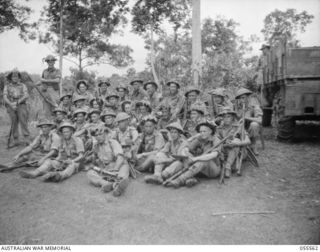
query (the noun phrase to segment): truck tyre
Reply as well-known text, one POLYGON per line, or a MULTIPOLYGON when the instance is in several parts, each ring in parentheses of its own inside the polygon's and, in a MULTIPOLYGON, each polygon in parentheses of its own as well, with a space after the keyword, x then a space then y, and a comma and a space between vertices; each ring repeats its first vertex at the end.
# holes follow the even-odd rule
POLYGON ((294 137, 295 120, 292 117, 288 116, 281 116, 278 118, 277 125, 277 139, 280 140, 288 141, 293 139, 294 137))

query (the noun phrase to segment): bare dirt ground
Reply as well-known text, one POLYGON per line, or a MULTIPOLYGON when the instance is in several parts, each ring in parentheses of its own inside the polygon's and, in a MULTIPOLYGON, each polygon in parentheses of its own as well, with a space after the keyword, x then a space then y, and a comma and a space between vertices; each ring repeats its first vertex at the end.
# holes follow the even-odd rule
MULTIPOLYGON (((306 141, 294 144, 280 143, 273 140, 272 129, 265 129, 266 138, 266 149, 259 154, 260 169, 246 162, 242 177, 233 177, 220 187, 217 180, 203 180, 193 189, 183 188, 177 190, 144 184, 142 177, 132 181, 124 195, 118 199, 109 194, 103 194, 96 188, 89 185, 83 172, 59 184, 45 183, 38 180, 29 180, 20 178, 17 171, 0 174, 0 244, 320 244, 320 141, 306 141), (265 214, 212 216, 213 213, 231 211, 275 211, 275 214, 265 214)), ((0 133, 0 162, 6 164, 22 147, 6 150, 6 136, 8 128, 3 127, 0 133)))

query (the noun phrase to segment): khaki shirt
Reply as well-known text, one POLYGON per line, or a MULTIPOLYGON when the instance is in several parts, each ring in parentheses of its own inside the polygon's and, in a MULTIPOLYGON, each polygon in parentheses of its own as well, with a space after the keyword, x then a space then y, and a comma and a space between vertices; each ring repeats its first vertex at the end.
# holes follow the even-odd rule
POLYGON ((157 131, 154 131, 153 134, 149 135, 142 134, 141 137, 142 141, 141 142, 140 147, 138 152, 140 153, 149 152, 162 149, 164 147, 165 141, 161 133, 157 131))
POLYGON ((26 85, 22 83, 20 83, 14 84, 10 83, 6 85, 5 86, 3 92, 4 97, 8 97, 6 98, 11 102, 16 102, 20 99, 24 97, 28 98, 28 91, 26 85))
MULTIPOLYGON (((190 143, 188 148, 191 153, 196 156, 199 156, 203 154, 211 148, 219 143, 221 139, 219 137, 216 133, 215 135, 209 137, 211 138, 207 139, 204 140, 199 137, 196 138, 190 143)), ((221 151, 221 146, 214 150, 220 153, 221 151)))
POLYGON ((46 136, 42 133, 36 137, 30 145, 30 148, 31 146, 33 152, 44 154, 46 154, 50 152, 52 150, 56 150, 58 151, 61 141, 60 137, 55 133, 54 132, 50 132, 48 136, 46 136))
POLYGON ((145 99, 146 96, 147 98, 147 93, 142 89, 138 89, 140 90, 133 90, 131 94, 129 96, 131 101, 140 101, 145 99))
POLYGON ((161 152, 168 153, 172 155, 180 155, 184 154, 181 152, 188 147, 188 142, 180 137, 176 142, 170 140, 166 143, 164 147, 161 151, 161 152))
POLYGON ((164 98, 164 99, 161 104, 163 104, 167 106, 170 106, 171 110, 171 114, 176 115, 180 112, 183 106, 185 101, 185 97, 179 93, 178 92, 175 96, 171 96, 164 98))
POLYGON ((155 110, 160 104, 160 98, 161 98, 160 94, 159 94, 155 92, 151 97, 148 95, 147 94, 147 99, 150 103, 152 110, 155 110))
MULTIPOLYGON (((258 119, 262 119, 263 112, 262 111, 260 107, 261 106, 254 105, 250 105, 250 103, 248 107, 245 111, 245 117, 252 117, 258 119)), ((238 108, 236 111, 238 118, 241 119, 243 115, 243 111, 242 108, 238 108)), ((249 126, 249 121, 246 120, 245 127, 247 130, 249 126)))
POLYGON ((60 156, 62 160, 70 159, 74 159, 78 157, 81 153, 84 153, 84 146, 82 140, 78 137, 72 136, 70 140, 68 141, 62 138, 61 141, 61 143, 59 147, 59 156, 60 156))
POLYGON ((108 139, 106 138, 104 142, 105 143, 100 144, 98 143, 93 147, 94 152, 101 161, 106 165, 112 162, 115 162, 119 154, 120 155, 124 156, 123 150, 121 146, 116 140, 112 139, 108 139))
POLYGON ((138 137, 138 133, 136 129, 133 127, 130 126, 123 132, 118 128, 115 129, 113 137, 116 140, 120 143, 122 144, 123 143, 130 144, 132 145, 136 141, 138 137))

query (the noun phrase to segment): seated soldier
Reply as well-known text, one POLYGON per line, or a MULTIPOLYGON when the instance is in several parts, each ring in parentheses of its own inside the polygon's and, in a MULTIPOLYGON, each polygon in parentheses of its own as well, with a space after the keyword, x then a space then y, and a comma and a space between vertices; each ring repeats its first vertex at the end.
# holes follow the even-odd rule
POLYGON ((101 121, 100 118, 101 111, 96 109, 91 109, 88 114, 89 120, 90 120, 88 124, 88 130, 90 135, 92 134, 90 133, 97 131, 95 130, 101 127, 104 126, 104 122, 101 121))
POLYGON ((132 108, 132 102, 130 100, 126 100, 121 103, 121 108, 122 112, 123 112, 127 113, 130 117, 130 121, 129 125, 135 128, 137 128, 137 119, 134 112, 132 108))
POLYGON ((204 117, 205 111, 205 107, 201 105, 200 106, 197 104, 192 104, 189 111, 190 115, 190 119, 187 119, 184 124, 183 128, 187 133, 188 138, 197 134, 196 129, 196 127, 198 124, 206 121, 204 117))
POLYGON ((132 146, 134 145, 139 135, 137 131, 134 127, 129 126, 129 124, 130 116, 127 114, 123 112, 120 112, 116 117, 115 122, 116 122, 118 126, 115 130, 113 136, 113 138, 119 142, 120 143, 124 143, 128 144, 132 146))
POLYGON ((140 101, 136 102, 136 108, 137 114, 136 114, 138 126, 137 127, 138 132, 141 133, 143 128, 143 126, 144 118, 151 114, 152 110, 152 109, 149 102, 144 100, 142 101, 140 101))
POLYGON ((106 100, 105 107, 111 108, 116 114, 119 110, 119 106, 118 101, 119 103, 119 97, 116 93, 112 92, 110 93, 106 96, 106 100))
POLYGON ((42 165, 46 160, 54 157, 57 155, 60 142, 60 138, 57 134, 52 131, 54 124, 51 120, 45 119, 41 119, 37 125, 41 130, 39 134, 33 141, 30 145, 23 149, 16 155, 14 156, 12 165, 9 166, 14 166, 19 163, 27 161, 37 161, 36 166, 42 165))
POLYGON ((121 86, 116 87, 116 91, 117 91, 119 97, 119 101, 122 102, 128 99, 129 92, 128 88, 124 85, 119 85, 121 86))
POLYGON ((239 153, 241 146, 245 146, 250 144, 250 140, 246 131, 243 141, 241 138, 240 125, 236 121, 237 114, 233 109, 225 107, 219 115, 222 119, 222 124, 217 128, 217 133, 221 139, 225 138, 226 136, 231 135, 232 137, 227 140, 226 144, 224 144, 222 150, 223 162, 223 166, 225 166, 225 177, 230 178, 232 169, 234 171, 237 169, 234 165, 239 153))
POLYGON ((74 135, 75 137, 79 137, 83 142, 85 149, 85 151, 88 151, 92 146, 92 140, 89 134, 89 123, 85 121, 87 113, 87 111, 83 109, 76 109, 73 114, 75 121, 75 131, 74 135))
POLYGON ((74 110, 80 108, 84 109, 88 111, 89 109, 89 108, 86 103, 86 99, 88 99, 84 96, 80 95, 75 95, 73 98, 74 110))
POLYGON ((240 88, 237 92, 235 97, 237 101, 236 108, 236 112, 238 116, 238 118, 242 118, 244 112, 245 120, 245 129, 248 131, 251 142, 251 146, 254 153, 254 154, 258 155, 257 147, 256 146, 256 141, 258 137, 259 139, 262 120, 262 111, 260 107, 256 103, 250 103, 250 96, 252 93, 251 91, 245 88, 240 88))
POLYGON ((105 126, 112 131, 114 130, 116 126, 115 121, 116 113, 111 109, 104 109, 100 116, 101 121, 104 122, 105 126))
POLYGON ((215 133, 216 128, 214 123, 207 121, 197 125, 196 129, 200 134, 200 136, 191 141, 188 147, 188 151, 186 153, 190 160, 189 169, 167 184, 167 186, 177 188, 181 186, 185 185, 189 187, 193 186, 199 182, 195 177, 199 173, 209 178, 214 178, 218 177, 221 171, 219 156, 221 151, 221 147, 213 149, 220 141, 219 137, 215 133))
MULTIPOLYGON (((67 119, 67 112, 63 109, 60 107, 56 107, 53 111, 54 117, 54 121, 56 128, 57 130, 61 124, 67 119)), ((58 133, 58 134, 60 133, 56 130, 55 129, 56 133, 58 133)))
POLYGON ((163 105, 160 106, 159 111, 155 115, 160 117, 158 121, 158 129, 166 129, 167 126, 172 122, 171 119, 171 109, 170 107, 163 104, 163 105))
POLYGON ((60 101, 59 107, 60 107, 67 112, 67 118, 70 119, 72 118, 72 108, 71 99, 72 95, 67 93, 66 93, 62 95, 61 94, 60 101))
POLYGON ((233 108, 233 104, 232 103, 228 98, 227 96, 224 88, 217 88, 212 90, 211 90, 208 92, 211 96, 209 101, 210 105, 210 109, 213 111, 210 111, 212 115, 216 119, 215 122, 218 123, 222 120, 218 116, 222 111, 224 107, 228 107, 233 108))
POLYGON ((101 110, 102 107, 101 102, 98 98, 92 98, 89 103, 90 109, 94 109, 101 110))
POLYGON ((110 138, 108 133, 109 129, 105 127, 101 127, 96 133, 95 137, 97 141, 93 148, 94 152, 91 168, 87 173, 88 178, 90 183, 95 186, 100 187, 103 192, 109 192, 113 190, 113 196, 119 196, 123 194, 129 182, 129 174, 130 170, 129 166, 124 157, 124 154, 121 145, 115 140, 110 138), (104 172, 108 174, 113 174, 112 178, 107 178, 110 180, 105 180, 103 176, 104 172))
POLYGON ((137 142, 137 153, 136 157, 137 161, 136 169, 140 171, 146 171, 152 169, 154 165, 155 161, 155 154, 164 147, 165 141, 162 134, 156 130, 157 121, 155 117, 151 115, 144 117, 143 126, 143 133, 139 138, 137 142))
POLYGON ((175 159, 172 155, 185 155, 184 151, 185 151, 188 144, 186 140, 183 137, 183 130, 181 125, 178 121, 170 124, 166 127, 170 134, 170 139, 160 151, 156 154, 155 159, 155 163, 154 174, 145 176, 145 182, 148 183, 158 184, 162 184, 164 180, 165 180, 183 168, 183 163, 179 160, 175 159))
POLYGON ((25 172, 21 175, 25 178, 34 178, 42 175, 42 181, 47 181, 58 182, 68 178, 74 174, 78 172, 79 166, 83 156, 84 151, 84 147, 82 142, 80 138, 73 136, 75 128, 71 122, 63 122, 59 128, 61 135, 61 140, 60 145, 58 149, 59 154, 54 160, 46 159, 42 165, 33 171, 29 172, 25 172))

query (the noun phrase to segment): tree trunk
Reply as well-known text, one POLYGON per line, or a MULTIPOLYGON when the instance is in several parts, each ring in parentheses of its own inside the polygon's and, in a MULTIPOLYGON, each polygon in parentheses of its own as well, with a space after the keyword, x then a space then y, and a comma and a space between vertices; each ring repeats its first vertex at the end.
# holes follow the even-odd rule
POLYGON ((151 56, 150 54, 151 61, 150 59, 151 64, 152 72, 154 79, 154 80, 157 84, 158 86, 159 84, 159 80, 156 73, 154 65, 155 58, 154 47, 153 30, 153 24, 151 24, 151 56))

